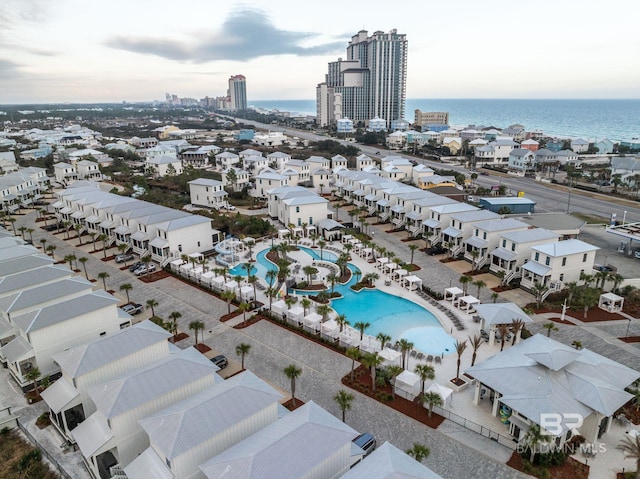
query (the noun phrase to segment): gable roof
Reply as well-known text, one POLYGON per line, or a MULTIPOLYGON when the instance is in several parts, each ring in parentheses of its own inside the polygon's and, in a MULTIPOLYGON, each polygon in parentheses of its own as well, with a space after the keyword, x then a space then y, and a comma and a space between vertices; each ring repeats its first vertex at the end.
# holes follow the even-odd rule
POLYGON ((562 241, 533 246, 532 249, 552 257, 558 257, 573 254, 579 254, 599 250, 600 248, 577 239, 571 239, 562 241))

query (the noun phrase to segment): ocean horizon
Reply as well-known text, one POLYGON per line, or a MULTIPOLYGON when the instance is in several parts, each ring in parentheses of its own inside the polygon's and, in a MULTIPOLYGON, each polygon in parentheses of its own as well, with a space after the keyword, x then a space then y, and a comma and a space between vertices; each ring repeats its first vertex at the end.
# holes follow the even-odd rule
MULTIPOLYGON (((405 119, 413 123, 414 110, 449 112, 450 125, 479 125, 503 128, 516 123, 524 125, 527 131, 542 130, 545 135, 567 138, 582 138, 595 141, 607 138, 615 141, 626 140, 640 137, 640 99, 597 99, 593 100, 575 99, 412 99, 406 99, 405 112, 405 119)), ((272 109, 316 116, 316 100, 255 100, 247 103, 255 108, 272 109)))

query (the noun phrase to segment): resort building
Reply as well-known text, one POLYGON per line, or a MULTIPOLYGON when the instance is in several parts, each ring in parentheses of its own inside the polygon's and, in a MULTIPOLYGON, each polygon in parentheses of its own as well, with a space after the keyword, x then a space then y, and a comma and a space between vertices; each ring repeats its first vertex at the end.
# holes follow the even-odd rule
POLYGON ((221 181, 204 178, 199 178, 189 182, 191 204, 195 206, 200 206, 208 208, 212 208, 218 210, 227 204, 227 194, 221 181))
POLYGON ((99 167, 99 162, 86 160, 80 160, 75 162, 75 165, 79 180, 100 180, 102 177, 99 167))
POLYGON ((255 188, 250 190, 250 195, 260 198, 267 198, 269 190, 276 189, 289 185, 289 177, 268 168, 262 170, 259 174, 255 176, 255 188))
POLYGON ((182 161, 174 157, 166 156, 154 156, 148 158, 145 162, 145 169, 156 178, 179 175, 183 173, 182 161))
POLYGON ((545 433, 551 435, 556 446, 562 445, 577 433, 584 437, 588 444, 593 444, 610 428, 613 414, 633 397, 625 389, 640 377, 639 373, 625 366, 586 349, 575 349, 542 335, 537 334, 468 369, 466 373, 475 378, 475 389, 474 402, 478 407, 489 408, 494 416, 504 416, 507 421, 509 434, 518 442, 523 442, 531 426, 535 424, 541 427, 545 433), (576 423, 569 420, 548 422, 543 415, 553 415, 566 418, 569 413, 576 423))
POLYGON ((78 179, 78 174, 76 168, 72 165, 68 163, 60 162, 54 164, 54 174, 56 182, 64 186, 78 179))
POLYGON ((219 153, 215 155, 216 171, 222 171, 226 169, 239 163, 240 159, 239 155, 226 151, 225 152, 219 153))
POLYGON ((520 145, 511 139, 505 139, 499 138, 494 141, 489 142, 486 146, 475 148, 475 159, 476 165, 487 164, 494 164, 498 165, 503 164, 508 164, 510 154, 513 149, 518 147, 520 145))
MULTIPOLYGON (((508 218, 506 219, 495 219, 478 222, 473 225, 473 234, 465 239, 464 244, 464 258, 470 261, 474 264, 474 269, 480 269, 489 261, 490 257, 489 252, 493 251, 499 244, 503 234, 515 231, 524 231, 528 229, 529 225, 516 219, 508 218)), ((454 217, 452 215, 452 222, 454 217)))
POLYGON ((222 182, 225 187, 235 191, 241 190, 248 185, 250 181, 250 177, 249 172, 243 169, 238 168, 234 167, 230 167, 222 171, 222 182))
MULTIPOLYGON (((451 222, 450 217, 455 214, 469 212, 479 211, 478 207, 464 203, 454 202, 452 203, 443 203, 432 207, 430 217, 423 221, 424 235, 429 238, 429 242, 433 246, 449 241, 444 239, 444 230, 450 227, 451 222)), ((460 230, 453 228, 447 232, 447 238, 454 238, 458 248, 461 245, 462 235, 460 230)), ((491 218, 484 217, 477 220, 490 219, 491 218)))

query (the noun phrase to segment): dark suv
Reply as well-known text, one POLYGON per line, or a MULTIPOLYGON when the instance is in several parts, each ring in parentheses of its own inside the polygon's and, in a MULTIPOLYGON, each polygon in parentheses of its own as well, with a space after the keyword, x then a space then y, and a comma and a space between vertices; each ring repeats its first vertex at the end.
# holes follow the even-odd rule
POLYGON ((209 360, 221 369, 225 369, 228 365, 228 359, 223 355, 217 355, 209 360))

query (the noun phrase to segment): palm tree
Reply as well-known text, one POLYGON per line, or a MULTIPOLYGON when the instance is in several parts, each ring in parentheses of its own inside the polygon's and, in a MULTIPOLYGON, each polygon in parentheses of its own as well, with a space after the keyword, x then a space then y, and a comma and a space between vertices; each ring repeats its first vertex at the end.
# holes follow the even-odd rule
POLYGON ((241 343, 236 346, 236 354, 241 357, 241 369, 244 370, 244 364, 246 355, 248 354, 251 348, 251 345, 246 343, 241 343))
POLYGON ((47 253, 53 258, 54 258, 54 253, 57 248, 55 245, 48 245, 46 249, 47 253))
POLYGON ((403 338, 395 342, 400 349, 402 360, 402 365, 403 369, 406 369, 406 360, 410 351, 411 351, 413 347, 413 343, 408 341, 408 340, 403 338))
POLYGON ((343 332, 344 326, 349 325, 349 323, 345 315, 343 314, 336 316, 336 321, 338 324, 340 328, 339 331, 341 333, 343 332))
POLYGON ((27 228, 26 226, 22 226, 18 228, 19 233, 20 231, 20 237, 21 235, 24 240, 25 232, 27 228))
POLYGON ((155 309, 153 309, 159 305, 158 301, 152 298, 146 301, 146 305, 147 309, 151 309, 152 315, 153 316, 155 316, 155 309))
POLYGON ((499 298, 499 294, 497 292, 493 292, 491 295, 492 302, 495 303, 496 303, 498 298, 499 298))
POLYGON ((189 329, 194 331, 195 340, 195 344, 197 347, 198 343, 198 332, 202 330, 204 330, 205 325, 203 321, 198 320, 194 320, 189 323, 189 329))
POLYGON ((246 315, 247 311, 251 311, 252 307, 251 304, 250 304, 246 302, 242 302, 239 306, 240 311, 242 311, 243 315, 243 323, 247 324, 246 323, 246 315))
POLYGON ((418 246, 414 244, 412 244, 407 247, 411 250, 410 264, 413 264, 414 258, 414 254, 415 252, 418 248, 418 246))
POLYGON ((475 271, 477 258, 479 257, 480 253, 475 249, 473 249, 470 253, 470 254, 472 258, 472 267, 471 272, 475 271))
POLYGON ((571 344, 576 350, 579 350, 583 348, 583 346, 582 342, 578 340, 574 340, 571 344))
POLYGON ((579 299, 579 304, 583 307, 584 311, 584 318, 586 319, 588 315, 588 311, 593 307, 598 304, 599 297, 600 291, 594 288, 586 288, 582 290, 579 299))
POLYGON ((550 337, 551 332, 554 331, 558 331, 558 329, 555 324, 555 323, 551 321, 549 322, 544 324, 543 327, 544 328, 547 330, 547 337, 550 337))
POLYGON ((14 235, 14 236, 18 236, 17 235, 15 224, 17 220, 15 219, 17 218, 9 217, 5 220, 11 223, 14 235))
POLYGON ((512 320, 511 326, 511 330, 513 334, 512 342, 512 346, 515 344, 517 336, 518 336, 519 332, 523 329, 525 324, 523 320, 519 318, 512 320))
POLYGON ((371 377, 372 385, 372 392, 375 393, 376 385, 376 368, 382 364, 384 360, 377 352, 372 353, 367 353, 363 356, 361 360, 362 364, 369 368, 371 377))
POLYGON ((327 243, 326 242, 324 239, 322 239, 318 241, 318 246, 320 249, 320 258, 322 261, 323 257, 323 250, 327 243))
POLYGON ((424 394, 425 384, 427 379, 431 380, 435 379, 435 370, 432 366, 425 364, 419 364, 415 367, 414 372, 420 377, 421 383, 421 394, 424 394))
POLYGON ((29 240, 33 245, 33 232, 36 231, 32 228, 27 228, 26 230, 29 235, 29 240))
POLYGON ((40 393, 38 388, 37 386, 37 382, 41 375, 39 368, 36 367, 32 368, 26 373, 25 378, 33 383, 33 388, 36 392, 37 396, 40 397, 40 393))
POLYGON ((296 380, 302 373, 302 369, 298 368, 295 364, 290 364, 289 366, 285 367, 283 371, 286 377, 290 380, 291 390, 291 403, 292 407, 296 407, 295 388, 296 384, 296 380))
POLYGON ((129 283, 125 283, 121 285, 120 285, 119 289, 120 291, 124 291, 126 294, 127 299, 127 303, 130 303, 130 299, 129 292, 132 290, 133 286, 129 283))
POLYGON ((541 305, 544 294, 548 291, 548 287, 538 282, 535 282, 533 288, 532 288, 536 298, 536 309, 540 309, 540 305, 541 305))
POLYGON ((479 300, 480 296, 480 292, 482 288, 486 287, 486 283, 485 282, 481 280, 476 280, 478 281, 473 282, 473 286, 474 284, 477 288, 477 294, 476 296, 479 300))
POLYGON ((330 290, 332 297, 333 295, 336 283, 338 282, 339 278, 338 276, 332 273, 328 275, 327 275, 326 279, 328 282, 330 286, 330 290))
POLYGON ((322 322, 324 322, 327 320, 328 316, 331 311, 331 307, 327 304, 321 304, 317 306, 316 307, 316 312, 322 316, 322 322))
POLYGON ((433 408, 437 406, 441 406, 443 402, 442 397, 438 393, 434 391, 430 391, 420 395, 419 397, 421 404, 428 404, 428 416, 431 417, 433 408))
POLYGON ((543 433, 541 428, 537 423, 532 423, 529 428, 524 439, 525 442, 531 451, 530 462, 533 463, 536 454, 536 450, 541 443, 545 443, 549 441, 551 437, 550 435, 543 433))
POLYGON ((74 229, 77 233, 78 238, 79 240, 79 244, 82 245, 84 245, 83 244, 80 231, 83 229, 82 225, 76 224, 75 226, 74 224, 74 229))
POLYGON ((354 381, 355 363, 358 359, 359 361, 361 357, 361 352, 359 348, 355 347, 349 347, 345 352, 345 354, 348 358, 352 360, 351 375, 351 382, 353 382, 354 381))
POLYGON ((107 289, 106 284, 106 277, 107 279, 110 275, 106 272, 100 272, 97 277, 103 281, 103 288, 106 292, 107 289))
POLYGON ((482 337, 477 334, 472 337, 470 335, 469 340, 469 342, 472 348, 473 352, 472 357, 471 366, 472 368, 475 363, 476 358, 477 356, 477 352, 480 346, 482 345, 483 341, 482 337))
POLYGON ((508 334, 510 329, 508 324, 502 323, 504 324, 498 324, 497 329, 498 332, 500 336, 501 346, 501 351, 503 350, 506 339, 506 337, 508 334))
POLYGON ((371 324, 367 322, 363 321, 359 322, 354 323, 354 328, 355 328, 360 331, 360 339, 362 342, 364 334, 365 330, 371 326, 371 324))
POLYGON ((459 379, 461 360, 462 355, 466 349, 467 347, 467 341, 465 340, 461 342, 458 339, 455 344, 455 346, 456 352, 458 357, 457 360, 456 379, 459 379))
POLYGON ((177 320, 182 317, 181 313, 177 311, 174 311, 169 314, 169 319, 172 321, 171 326, 171 331, 173 335, 173 340, 175 343, 175 341, 177 334, 178 328, 178 324, 177 320))
POLYGON ((307 316, 308 312, 309 309, 312 303, 311 302, 307 297, 304 297, 300 302, 300 303, 303 308, 304 315, 307 316))
POLYGON ((377 340, 380 341, 380 348, 381 350, 385 348, 385 344, 390 341, 391 341, 392 337, 382 332, 380 332, 376 337, 377 340))
POLYGON ((404 370, 401 366, 394 364, 393 364, 386 367, 387 374, 390 376, 391 380, 392 390, 392 395, 394 399, 395 397, 395 388, 397 376, 403 372, 404 370))
POLYGON ((231 301, 236 298, 235 297, 235 293, 231 290, 227 290, 221 293, 221 299, 222 299, 227 302, 228 310, 228 314, 232 313, 231 312, 231 301))
POLYGON ((77 260, 82 264, 86 279, 89 280, 88 273, 87 274, 86 264, 88 260, 88 258, 86 257, 82 257, 77 260))
POLYGON ((467 293, 467 285, 473 281, 471 277, 466 275, 462 275, 458 280, 461 285, 462 285, 463 293, 465 296, 467 293))
POLYGON ((69 263, 69 269, 73 270, 73 260, 75 256, 70 254, 71 255, 66 255, 64 258, 63 257, 64 261, 69 263))
POLYGON ((430 449, 426 446, 419 443, 413 443, 412 448, 408 449, 405 453, 412 457, 417 461, 421 462, 425 459, 430 455, 430 449))
POLYGON ((337 394, 332 398, 337 402, 338 406, 342 413, 342 422, 345 422, 346 411, 351 409, 352 402, 356 397, 352 394, 351 394, 344 390, 339 390, 337 394))
POLYGON ((270 270, 266 272, 265 278, 270 288, 271 287, 272 287, 274 282, 278 276, 278 272, 275 270, 270 270))
POLYGON ((46 251, 46 246, 47 240, 45 238, 41 238, 43 239, 40 239, 40 243, 42 244, 42 250, 45 251, 46 251))
POLYGON ((636 479, 640 479, 640 436, 636 435, 633 439, 631 436, 627 435, 622 440, 616 448, 624 452, 624 459, 633 459, 636 463, 636 471, 635 475, 636 479))
POLYGON ((106 248, 107 240, 109 239, 107 235, 105 234, 100 234, 99 236, 98 234, 97 240, 101 241, 103 245, 103 256, 106 260, 106 248))

